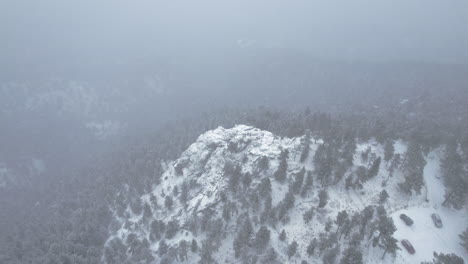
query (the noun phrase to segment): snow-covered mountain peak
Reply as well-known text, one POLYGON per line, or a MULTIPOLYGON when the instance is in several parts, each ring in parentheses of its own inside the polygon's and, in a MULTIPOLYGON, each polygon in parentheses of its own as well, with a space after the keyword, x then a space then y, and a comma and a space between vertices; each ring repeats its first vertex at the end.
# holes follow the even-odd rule
POLYGON ((163 182, 160 187, 167 192, 172 190, 176 186, 185 182, 190 182, 203 187, 189 203, 188 209, 197 206, 209 206, 220 198, 219 193, 226 192, 230 174, 228 170, 238 171, 235 173, 254 175, 252 181, 253 186, 261 180, 260 173, 263 161, 269 165, 261 174, 263 176, 274 171, 278 165, 278 160, 282 151, 295 152, 299 151, 300 138, 291 139, 278 137, 267 131, 244 125, 238 125, 229 129, 221 127, 204 133, 183 153, 180 158, 170 164, 163 176, 163 182))
POLYGON ((273 158, 280 154, 282 149, 290 147, 293 140, 289 139, 282 139, 274 135, 270 132, 261 130, 250 126, 242 125, 238 125, 232 128, 228 129, 221 127, 208 131, 200 136, 195 143, 190 146, 181 156, 178 162, 186 162, 187 159, 192 159, 198 157, 204 157, 208 153, 223 153, 228 151, 239 155, 242 154, 260 157, 265 156, 271 158, 273 158))
POLYGON ((467 258, 456 238, 466 220, 466 211, 457 211, 440 207, 443 200, 443 185, 439 176, 441 151, 435 150, 427 155, 399 140, 384 146, 374 140, 359 143, 354 139, 328 140, 316 139, 308 132, 302 137, 286 138, 246 125, 238 125, 231 128, 219 127, 203 134, 175 160, 164 163, 162 175, 156 175, 152 188, 141 196, 117 201, 114 210, 115 224, 106 246, 110 258, 125 245, 128 250, 122 258, 129 258, 132 263, 138 263, 141 257, 147 260, 141 263, 236 263, 247 259, 245 263, 298 263, 303 260, 312 263, 346 263, 354 257, 365 263, 418 263, 432 258, 432 251, 454 253, 467 258), (409 169, 420 176, 421 186, 405 192, 409 169), (440 214, 445 228, 435 228, 430 217, 432 213, 440 214), (400 243, 405 239, 410 240, 417 251, 411 255, 400 243), (414 219, 414 225, 409 227, 399 218, 402 212, 414 219), (187 248, 188 242, 192 247, 189 253, 187 248), (413 165, 419 161, 417 170, 413 165))

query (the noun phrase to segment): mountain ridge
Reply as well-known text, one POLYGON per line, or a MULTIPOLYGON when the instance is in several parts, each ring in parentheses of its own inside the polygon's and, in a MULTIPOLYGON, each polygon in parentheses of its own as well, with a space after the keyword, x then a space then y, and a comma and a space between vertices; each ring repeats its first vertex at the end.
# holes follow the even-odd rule
MULTIPOLYGON (((386 240, 382 241, 378 225, 388 220, 399 241, 405 234, 397 216, 401 210, 435 210, 434 205, 428 203, 427 185, 423 186, 420 195, 409 195, 401 192, 399 185, 404 179, 402 165, 393 165, 396 159, 406 161, 407 145, 401 141, 395 141, 392 160, 379 162, 385 155, 384 147, 375 141, 344 143, 339 147, 330 147, 336 143, 314 138, 309 134, 294 138, 286 138, 246 125, 237 125, 230 129, 219 127, 203 134, 174 161, 163 162, 164 173, 155 179, 153 189, 127 205, 122 202, 113 209, 115 217, 114 229, 106 244, 104 262, 112 263, 117 258, 135 263, 236 263, 240 260, 244 263, 298 263, 301 259, 313 263, 332 263, 349 252, 361 252, 361 263, 397 263, 429 261, 432 257, 431 250, 448 249, 436 243, 422 255, 418 253, 413 257, 405 251, 396 249, 384 259, 386 240), (330 180, 319 177, 323 171, 321 158, 326 160, 327 152, 334 152, 339 162, 333 166, 330 180), (345 212, 348 218, 346 233, 336 217, 345 212), (190 253, 186 247, 192 241, 198 241, 199 249, 190 253), (262 234, 269 238, 263 249, 256 246, 262 234), (116 256, 111 254, 118 247, 128 248, 124 255, 116 256), (369 172, 378 159, 381 169, 371 176, 369 172), (315 237, 319 252, 308 254, 315 237), (364 222, 365 210, 373 212, 373 216, 364 222), (380 201, 384 189, 390 197, 380 201), (321 196, 324 191, 328 197, 323 205, 321 196), (286 169, 282 170, 282 160, 285 160, 286 169), (279 172, 284 171, 284 178, 279 177, 279 172), (284 230, 287 237, 280 238, 284 230), (350 176, 353 183, 348 186, 350 176), (363 171, 366 176, 358 176, 363 171)), ((457 226, 452 226, 449 233, 453 238, 455 229, 467 219, 465 214, 456 212, 449 215, 456 218, 457 226)), ((455 251, 466 259, 466 255, 459 245, 455 251)), ((436 150, 430 154, 432 160, 439 158, 436 150)), ((429 219, 429 215, 424 216, 418 215, 418 219, 429 219)), ((438 230, 430 230, 438 237, 438 230)), ((431 174, 438 169, 432 167, 431 174)), ((393 239, 393 232, 387 236, 393 239)))

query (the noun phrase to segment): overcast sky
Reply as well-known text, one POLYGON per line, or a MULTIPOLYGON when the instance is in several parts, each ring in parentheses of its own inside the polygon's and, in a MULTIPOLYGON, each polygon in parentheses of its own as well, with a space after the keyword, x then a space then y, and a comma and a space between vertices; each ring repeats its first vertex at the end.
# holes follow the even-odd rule
POLYGON ((65 68, 78 65, 95 64, 105 67, 107 63, 125 63, 156 59, 160 57, 183 56, 197 53, 227 56, 237 49, 282 49, 306 52, 313 56, 325 59, 383 61, 419 61, 445 63, 468 63, 468 0, 331 0, 315 1, 235 0, 197 1, 155 0, 0 0, 0 63, 1 69, 36 67, 65 68))

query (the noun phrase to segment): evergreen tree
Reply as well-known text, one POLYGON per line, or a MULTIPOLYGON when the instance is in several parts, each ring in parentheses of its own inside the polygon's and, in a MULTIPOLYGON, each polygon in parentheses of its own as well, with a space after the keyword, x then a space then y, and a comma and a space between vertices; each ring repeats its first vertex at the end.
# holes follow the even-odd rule
POLYGON ((181 240, 179 243, 178 252, 179 250, 179 259, 182 261, 187 260, 188 248, 188 244, 186 240, 181 240))
POLYGON ((145 203, 144 207, 143 218, 144 219, 146 220, 151 218, 152 216, 152 211, 149 205, 147 204, 149 203, 145 203))
POLYGON ((399 184, 401 190, 407 194, 411 194, 413 189, 417 194, 420 194, 423 184, 424 184, 423 179, 423 170, 426 162, 422 154, 421 147, 417 142, 411 141, 409 144, 408 149, 406 153, 406 160, 404 164, 405 177, 405 181, 399 184))
POLYGON ((235 253, 236 258, 240 257, 245 247, 249 245, 253 234, 253 229, 251 221, 249 216, 247 215, 245 218, 242 226, 233 242, 233 246, 235 253))
POLYGON ((459 235, 460 239, 461 239, 461 243, 460 243, 465 249, 466 250, 468 251, 468 228, 466 228, 464 232, 459 235))
POLYGON ((198 248, 198 244, 196 240, 194 239, 192 239, 191 245, 190 250, 191 248, 191 252, 197 252, 198 248))
POLYGON ((374 208, 371 206, 367 206, 363 209, 362 214, 362 225, 364 229, 373 217, 374 213, 374 208))
POLYGON ((319 193, 318 198, 319 196, 319 203, 318 207, 321 208, 325 207, 328 201, 328 192, 324 189, 322 189, 319 193))
POLYGON ((383 258, 384 258, 387 252, 394 254, 396 253, 396 252, 399 248, 398 244, 398 240, 393 237, 392 235, 388 234, 387 234, 383 236, 382 241, 382 246, 384 249, 384 253, 382 257, 383 258))
POLYGON ((262 259, 262 263, 268 264, 272 263, 277 263, 277 260, 278 256, 276 252, 273 248, 270 248, 267 252, 263 257, 262 259))
POLYGON ((203 241, 202 242, 202 246, 200 250, 200 257, 199 264, 214 264, 215 262, 215 261, 212 256, 213 250, 214 252, 213 245, 213 241, 211 240, 207 239, 203 241))
POLYGON ((285 150, 281 152, 280 157, 280 163, 278 168, 274 174, 274 178, 278 181, 282 183, 286 180, 288 165, 287 160, 288 152, 289 151, 285 150))
POLYGON ((156 195, 155 197, 151 192, 150 194, 150 201, 151 205, 153 208, 157 208, 158 206, 156 195))
POLYGON ((307 247, 306 251, 309 256, 312 256, 314 253, 318 243, 316 238, 314 238, 314 239, 310 241, 309 245, 307 247))
POLYGON ((165 231, 165 223, 160 220, 154 220, 151 222, 150 233, 150 240, 154 242, 154 241, 158 241, 162 238, 163 234, 165 231))
POLYGON ((171 196, 167 195, 165 198, 165 203, 164 203, 166 208, 169 210, 172 210, 173 204, 173 200, 171 196))
POLYGON ((248 172, 246 173, 245 173, 242 179, 242 181, 244 188, 248 188, 250 185, 252 181, 252 178, 250 173, 248 172))
POLYGON ((381 157, 380 156, 374 160, 369 170, 368 169, 368 174, 367 178, 370 179, 374 177, 378 174, 380 166, 381 161, 381 157))
POLYGON ((266 247, 269 242, 270 238, 270 231, 266 226, 262 226, 257 232, 255 238, 255 244, 258 250, 261 251, 266 247))
POLYGON ((167 253, 168 249, 169 248, 164 239, 160 241, 159 244, 158 252, 159 256, 162 256, 167 253))
POLYGON ((292 186, 292 191, 297 194, 299 194, 300 191, 304 180, 305 172, 306 172, 304 166, 299 172, 295 174, 295 178, 293 183, 292 186))
POLYGON ((359 248, 351 246, 352 247, 347 248, 343 253, 343 256, 340 261, 340 264, 362 264, 363 262, 363 258, 362 253, 359 249, 359 248))
POLYGON ((239 166, 232 165, 230 162, 226 163, 224 170, 226 175, 228 176, 228 184, 229 188, 232 192, 236 192, 238 186, 241 180, 241 167, 239 166))
POLYGON ((313 180, 312 173, 311 171, 307 171, 307 175, 303 186, 302 189, 301 193, 301 197, 305 198, 311 189, 313 185, 313 180))
POLYGON ((177 220, 172 220, 168 222, 166 228, 166 236, 165 234, 166 239, 171 239, 176 235, 179 230, 179 224, 177 220))
POLYGON ((444 182, 446 189, 445 195, 445 199, 443 203, 444 206, 452 207, 459 210, 463 207, 465 203, 468 190, 468 173, 464 170, 464 166, 463 161, 457 150, 457 145, 454 143, 447 146, 444 157, 441 161, 441 170, 444 182))
POLYGON ((294 195, 292 192, 292 190, 289 190, 286 194, 283 200, 280 205, 279 211, 279 215, 278 215, 280 220, 285 216, 288 210, 293 208, 295 203, 295 200, 294 195))
POLYGON ((303 219, 306 224, 307 224, 312 220, 314 212, 314 208, 312 207, 303 214, 303 219))
POLYGON ((346 210, 342 210, 344 211, 340 211, 337 215, 337 219, 336 217, 335 223, 337 224, 337 229, 336 233, 338 233, 340 228, 345 222, 349 220, 349 218, 348 214, 346 210))
POLYGON ((464 262, 463 258, 452 253, 453 254, 447 254, 439 253, 434 252, 433 255, 434 256, 433 263, 436 264, 464 264, 464 262))
POLYGON ((309 155, 311 139, 311 134, 310 130, 307 129, 305 135, 303 139, 303 149, 301 153, 300 160, 300 162, 304 162, 308 156, 309 155))
POLYGON ((350 174, 347 178, 346 176, 345 183, 345 189, 348 190, 352 188, 354 189, 353 177, 350 174))
POLYGON ((324 254, 322 259, 323 263, 324 264, 334 264, 338 255, 339 255, 339 247, 338 245, 332 248, 327 250, 324 254))
POLYGON ((387 191, 386 190, 382 190, 380 194, 379 195, 379 203, 381 203, 381 204, 386 202, 389 196, 387 191))
POLYGON ((362 161, 367 162, 367 161, 369 157, 370 151, 371 153, 371 149, 369 146, 366 150, 361 153, 361 157, 362 161))
POLYGON ((285 241, 286 237, 286 233, 284 229, 283 229, 279 236, 279 240, 281 241, 285 241))
POLYGON ((316 175, 322 186, 326 186, 330 183, 333 169, 334 165, 334 157, 333 153, 332 146, 324 144, 320 145, 315 153, 314 160, 315 171, 316 175))
POLYGON ((262 197, 266 197, 271 194, 271 182, 269 178, 267 177, 264 177, 258 187, 258 192, 261 198, 262 197))
POLYGON ((394 141, 392 140, 387 140, 384 146, 384 161, 388 163, 393 157, 395 150, 394 145, 394 141))
POLYGON ((296 241, 293 241, 288 247, 287 251, 288 259, 288 260, 293 256, 296 254, 298 245, 296 241))
POLYGON ((184 207, 185 209, 187 206, 188 194, 189 188, 189 184, 185 181, 184 181, 181 186, 181 192, 179 198, 180 202, 184 207))
POLYGON ((258 167, 260 171, 263 171, 268 169, 269 165, 269 158, 267 156, 263 156, 259 159, 258 163, 258 167))

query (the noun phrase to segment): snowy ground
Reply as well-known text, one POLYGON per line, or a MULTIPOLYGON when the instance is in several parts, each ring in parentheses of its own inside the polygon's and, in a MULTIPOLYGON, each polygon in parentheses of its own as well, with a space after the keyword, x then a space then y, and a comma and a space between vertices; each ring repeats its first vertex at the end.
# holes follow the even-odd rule
POLYGON ((400 243, 399 246, 403 249, 398 251, 396 258, 393 263, 419 263, 432 260, 434 251, 446 253, 453 253, 464 258, 465 262, 468 262, 468 255, 460 244, 460 240, 458 236, 468 225, 468 215, 466 209, 458 211, 440 206, 444 199, 444 188, 440 178, 440 164, 438 152, 434 151, 429 154, 427 160, 427 164, 424 170, 424 175, 427 192, 427 197, 428 201, 415 206, 409 206, 408 208, 396 211, 391 214, 397 229, 394 235, 397 240, 407 239, 411 242, 416 252, 414 255, 409 254, 400 243), (434 224, 431 218, 431 213, 436 213, 440 215, 443 223, 443 227, 439 229, 434 224), (403 213, 407 215, 414 220, 413 226, 406 226, 399 216, 403 213))

